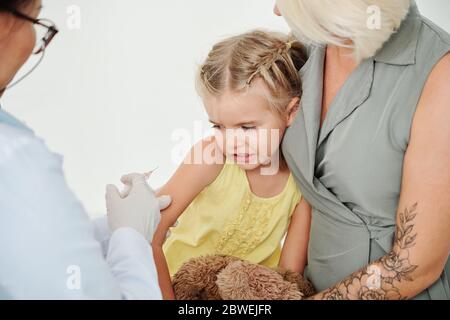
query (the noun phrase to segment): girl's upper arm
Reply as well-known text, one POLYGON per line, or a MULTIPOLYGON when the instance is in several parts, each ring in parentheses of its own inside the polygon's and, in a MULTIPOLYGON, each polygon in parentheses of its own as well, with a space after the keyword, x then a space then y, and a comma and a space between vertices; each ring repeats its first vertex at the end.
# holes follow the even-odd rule
POLYGON ((279 264, 280 267, 296 272, 303 273, 305 267, 307 263, 307 251, 309 240, 311 217, 311 207, 303 197, 302 199, 293 212, 284 244, 279 264))
POLYGON ((164 243, 168 229, 173 226, 182 213, 202 190, 216 179, 223 167, 224 160, 221 152, 216 149, 215 139, 212 137, 199 141, 189 152, 182 163, 167 183, 157 191, 157 196, 164 195, 169 195, 173 198, 170 206, 161 212, 161 220, 153 238, 153 242, 159 245, 164 243), (210 159, 205 159, 206 155, 214 157, 210 159))

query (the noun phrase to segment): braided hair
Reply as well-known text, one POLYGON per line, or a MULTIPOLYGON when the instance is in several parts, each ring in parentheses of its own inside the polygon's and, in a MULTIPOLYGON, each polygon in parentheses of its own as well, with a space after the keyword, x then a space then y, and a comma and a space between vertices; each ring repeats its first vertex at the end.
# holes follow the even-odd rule
POLYGON ((227 90, 240 91, 248 89, 256 79, 261 79, 270 91, 269 103, 279 114, 284 115, 288 104, 293 98, 302 96, 302 85, 299 71, 306 61, 305 47, 291 35, 257 30, 229 38, 215 45, 200 68, 197 77, 197 88, 201 96, 205 93, 220 95, 227 90))

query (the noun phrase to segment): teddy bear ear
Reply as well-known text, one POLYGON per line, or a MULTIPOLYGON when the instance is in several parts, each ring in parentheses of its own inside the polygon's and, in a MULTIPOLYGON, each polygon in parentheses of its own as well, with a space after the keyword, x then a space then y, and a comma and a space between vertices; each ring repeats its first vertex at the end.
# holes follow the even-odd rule
POLYGON ((175 295, 175 299, 178 300, 200 300, 200 288, 187 281, 185 281, 182 279, 174 279, 173 283, 173 287, 175 295))
POLYGON ((175 293, 176 300, 220 300, 221 298, 216 285, 216 277, 219 272, 231 262, 237 260, 237 258, 219 255, 208 255, 210 256, 205 256, 193 258, 184 263, 173 277, 172 282, 175 293))
POLYGON ((245 261, 237 261, 231 263, 218 274, 216 283, 222 299, 227 300, 301 300, 304 296, 298 289, 297 285, 284 280, 282 276, 272 269, 245 261))
POLYGON ((175 295, 176 300, 201 300, 200 293, 202 289, 202 283, 199 279, 198 274, 199 271, 196 267, 196 261, 192 260, 185 263, 172 278, 172 283, 175 295))

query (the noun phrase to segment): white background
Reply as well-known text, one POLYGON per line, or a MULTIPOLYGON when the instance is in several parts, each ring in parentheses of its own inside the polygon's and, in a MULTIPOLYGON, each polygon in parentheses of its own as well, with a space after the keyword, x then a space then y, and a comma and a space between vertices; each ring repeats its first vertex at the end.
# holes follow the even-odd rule
MULTIPOLYGON (((91 215, 105 213, 104 190, 107 183, 118 183, 121 174, 134 171, 143 172, 159 166, 151 181, 152 186, 159 187, 169 178, 178 165, 184 151, 210 129, 201 102, 194 89, 194 76, 197 66, 214 43, 224 37, 256 28, 289 31, 284 21, 272 13, 274 0, 92 0, 44 0, 44 9, 41 16, 55 21, 61 30, 51 45, 43 62, 29 78, 5 94, 1 104, 5 109, 24 121, 46 140, 51 149, 65 156, 65 167, 68 183, 82 201, 91 215), (69 29, 70 15, 67 11, 73 4, 81 8, 81 29, 69 29), (192 140, 176 141, 173 136, 185 129, 192 140)), ((450 32, 450 0, 417 0, 422 13, 450 32)))

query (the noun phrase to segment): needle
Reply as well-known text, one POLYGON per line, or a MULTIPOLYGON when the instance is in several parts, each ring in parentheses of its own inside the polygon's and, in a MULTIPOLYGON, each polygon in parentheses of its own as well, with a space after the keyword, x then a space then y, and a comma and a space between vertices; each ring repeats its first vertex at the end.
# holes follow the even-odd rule
POLYGON ((146 173, 144 173, 144 176, 147 181, 153 173, 160 167, 158 165, 156 168, 146 173))

